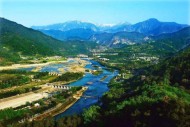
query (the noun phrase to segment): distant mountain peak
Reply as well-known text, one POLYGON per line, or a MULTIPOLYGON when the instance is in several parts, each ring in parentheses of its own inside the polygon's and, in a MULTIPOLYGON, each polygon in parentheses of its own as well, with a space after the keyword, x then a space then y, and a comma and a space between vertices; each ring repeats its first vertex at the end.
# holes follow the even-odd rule
MULTIPOLYGON (((160 24, 160 23, 163 23, 158 20, 156 18, 151 18, 144 21, 135 24, 142 24, 143 23, 143 24, 153 24, 153 25, 160 24)), ((136 25, 134 24, 134 25, 136 25)))
POLYGON ((80 24, 85 23, 90 23, 85 21, 79 20, 69 20, 71 21, 67 21, 61 24, 72 23, 80 24))
POLYGON ((130 25, 132 24, 126 21, 122 22, 121 22, 116 25, 130 25))
POLYGON ((110 23, 107 23, 103 24, 95 24, 96 26, 101 27, 111 27, 117 25, 115 24, 110 23))
POLYGON ((151 21, 160 22, 158 19, 154 18, 151 18, 145 21, 151 21))

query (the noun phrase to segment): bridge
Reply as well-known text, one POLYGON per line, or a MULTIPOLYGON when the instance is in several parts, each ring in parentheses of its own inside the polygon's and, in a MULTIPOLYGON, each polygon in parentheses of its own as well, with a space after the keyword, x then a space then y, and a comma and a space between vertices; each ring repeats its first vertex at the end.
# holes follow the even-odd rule
POLYGON ((45 85, 50 86, 53 88, 58 89, 68 90, 72 88, 73 87, 75 86, 62 85, 58 85, 53 83, 48 83, 45 85))
POLYGON ((53 88, 58 89, 68 90, 72 88, 71 86, 59 85, 52 85, 53 88))

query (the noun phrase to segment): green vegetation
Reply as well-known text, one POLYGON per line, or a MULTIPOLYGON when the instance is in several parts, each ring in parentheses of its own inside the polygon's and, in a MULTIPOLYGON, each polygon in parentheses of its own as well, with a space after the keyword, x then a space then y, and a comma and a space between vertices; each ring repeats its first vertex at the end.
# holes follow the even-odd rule
POLYGON ((56 104, 56 102, 55 101, 39 100, 31 103, 28 103, 25 105, 18 107, 14 109, 10 108, 2 110, 0 110, 0 126, 1 124, 5 126, 7 126, 5 125, 12 126, 10 125, 14 126, 16 122, 17 124, 18 122, 18 121, 29 118, 31 118, 33 115, 41 113, 55 106, 56 104), (37 103, 41 104, 40 105, 39 107, 36 107, 33 105, 37 103), (30 108, 30 109, 28 108, 29 106, 30 108), (28 106, 27 108, 25 107, 28 106), (45 105, 44 103, 45 101, 45 105))
POLYGON ((27 114, 31 111, 28 109, 15 110, 11 108, 3 110, 0 110, 0 123, 4 123, 8 124, 10 122, 16 121, 22 118, 24 117, 22 116, 27 116, 27 114))
MULTIPOLYGON (((33 59, 34 60, 37 58, 41 58, 45 56, 53 56, 57 55, 62 56, 62 55, 67 56, 75 56, 81 53, 86 54, 88 54, 90 49, 96 48, 97 44, 93 42, 73 41, 71 41, 63 42, 55 39, 40 32, 29 28, 27 28, 21 25, 3 18, 0 18, 1 25, 0 26, 0 33, 1 31, 0 38, 0 65, 8 65, 15 63, 19 63, 21 62, 26 63, 33 59)), ((42 61, 46 63, 46 60, 42 61)))
MULTIPOLYGON (((82 89, 82 87, 74 87, 67 91, 58 91, 50 98, 46 98, 35 101, 30 103, 28 102, 24 105, 18 107, 14 109, 11 108, 9 109, 0 110, 0 125, 7 126, 11 126, 15 127, 17 125, 18 121, 23 121, 25 122, 23 123, 28 122, 23 119, 28 119, 33 117, 34 115, 43 113, 43 112, 55 107, 56 105, 61 104, 62 104, 62 107, 66 107, 67 105, 73 101, 72 95, 76 93, 77 91, 82 89), (39 106, 35 106, 35 104, 39 104, 39 106)), ((23 124, 18 124, 18 126, 22 125, 23 124)), ((58 120, 57 122, 60 124, 58 120)), ((30 125, 29 122, 28 124, 30 125)))
POLYGON ((35 76, 34 74, 34 78, 37 79, 41 79, 49 74, 47 73, 49 72, 38 72, 38 74, 37 72, 35 76))
MULTIPOLYGON (((14 123, 23 118, 40 113, 41 113, 53 107, 59 103, 63 103, 64 106, 74 99, 71 96, 82 87, 73 88, 66 92, 57 92, 49 99, 40 100, 34 103, 40 103, 41 107, 34 107, 34 104, 27 103, 25 106, 32 106, 31 110, 25 109, 21 106, 16 109, 10 109, 0 110, 0 126, 24 127, 22 126, 33 127, 39 126, 42 127, 60 127, 64 126, 73 127, 96 127, 94 126, 111 127, 119 126, 124 127, 189 127, 190 125, 190 73, 190 46, 188 46, 190 37, 190 28, 189 27, 175 33, 162 35, 156 37, 152 37, 148 42, 140 44, 130 45, 121 48, 111 49, 106 52, 118 52, 118 56, 114 56, 108 55, 103 57, 110 59, 109 62, 101 61, 101 63, 112 68, 116 68, 120 70, 120 75, 116 76, 110 83, 109 86, 110 90, 104 94, 101 100, 101 106, 94 105, 85 110, 81 116, 72 116, 57 120, 50 118, 45 119, 45 120, 20 123, 14 123), (127 76, 123 76, 122 73, 127 74, 127 76)), ((0 41, 0 60, 1 64, 16 63, 21 60, 21 55, 37 57, 55 55, 69 55, 73 56, 79 53, 88 53, 90 49, 96 47, 96 44, 92 43, 88 45, 84 42, 78 41, 63 43, 34 30, 26 28, 17 24, 1 18, 2 23, 0 41), (35 50, 30 51, 31 47, 35 50)), ((41 73, 14 71, 0 71, 0 88, 6 90, 15 86, 20 87, 4 92, 0 91, 0 98, 8 97, 40 89, 39 87, 33 86, 22 87, 22 85, 26 85, 30 80, 31 75, 35 79, 43 79, 48 76, 47 72, 41 73)), ((83 73, 74 73, 68 72, 60 76, 51 77, 51 82, 56 82, 63 81, 68 82, 77 80, 83 76, 83 73)), ((101 73, 101 71, 97 71, 93 73, 97 75, 101 73)), ((141 41, 144 37, 140 36, 139 38, 141 41)))
POLYGON ((93 49, 97 48, 98 44, 94 43, 96 42, 82 41, 67 41, 62 43, 64 43, 64 45, 65 51, 64 49, 63 54, 66 56, 70 56, 75 57, 79 54, 86 54, 86 55, 90 54, 90 50, 93 49))
POLYGON ((166 59, 166 58, 174 56, 177 52, 188 46, 189 42, 190 34, 190 27, 187 27, 177 32, 169 34, 164 34, 159 36, 149 37, 152 38, 145 43, 142 43, 131 45, 124 46, 120 48, 113 48, 106 51, 107 52, 115 52, 119 54, 117 55, 106 55, 102 56, 109 59, 109 61, 107 62, 98 60, 107 66, 111 66, 116 68, 120 68, 122 70, 130 70, 142 68, 145 68, 158 63, 159 62, 166 59))
POLYGON ((14 124, 15 125, 11 127, 26 127, 24 126, 31 127, 83 127, 82 121, 81 117, 77 115, 72 115, 74 116, 68 116, 55 121, 55 120, 51 118, 47 118, 43 120, 39 121, 33 121, 30 123, 26 122, 21 124, 20 123, 14 124))
POLYGON ((74 81, 79 79, 83 77, 83 73, 78 72, 78 73, 67 72, 65 73, 60 76, 59 76, 55 79, 50 82, 54 82, 63 81, 69 82, 70 81, 74 81))
POLYGON ((57 102, 64 103, 67 98, 71 96, 69 95, 71 95, 75 93, 81 89, 83 88, 81 87, 72 87, 69 91, 65 92, 66 91, 61 91, 54 95, 53 97, 54 97, 56 102, 59 103, 57 102))
POLYGON ((24 76, 18 75, 20 76, 13 77, 9 78, 11 79, 1 80, 0 85, 0 89, 8 88, 9 87, 22 85, 30 81, 30 78, 26 76, 24 76))
MULTIPOLYGON (((185 49, 180 51, 179 54, 176 55, 172 57, 167 59, 160 64, 159 65, 152 67, 154 68, 147 70, 149 71, 154 75, 153 80, 157 80, 158 82, 164 80, 163 76, 168 78, 171 85, 176 86, 183 86, 188 89, 190 89, 190 78, 189 80, 190 74, 190 70, 189 72, 190 64, 190 48, 189 46, 185 49)), ((150 77, 152 76, 150 75, 149 75, 150 77)))
POLYGON ((19 70, 2 70, 4 71, 0 71, 0 89, 2 89, 2 91, 0 91, 0 99, 17 95, 17 94, 21 94, 33 91, 39 90, 42 87, 39 87, 40 83, 41 82, 37 83, 31 81, 34 79, 36 79, 42 81, 47 79, 47 77, 48 75, 48 78, 52 78, 54 76, 49 77, 48 74, 47 72, 31 72, 19 70))
POLYGON ((25 88, 16 88, 16 89, 4 92, 0 92, 0 99, 6 98, 7 97, 15 96, 16 95, 25 93, 38 90, 42 88, 40 87, 29 87, 25 88))
POLYGON ((84 124, 87 126, 103 126, 108 127, 113 126, 142 127, 140 126, 151 127, 161 127, 159 126, 168 127, 186 127, 190 126, 189 122, 190 118, 189 116, 190 110, 190 102, 189 79, 189 72, 190 66, 189 62, 190 56, 190 48, 188 47, 178 54, 172 57, 165 60, 161 63, 153 66, 149 68, 141 69, 141 71, 136 70, 139 74, 128 79, 123 82, 118 82, 118 79, 123 77, 118 77, 112 80, 109 85, 110 89, 102 98, 103 104, 100 109, 95 111, 96 114, 98 114, 94 120, 93 117, 88 118, 92 108, 84 112, 83 120, 89 122, 84 124))
POLYGON ((15 62, 19 62, 17 61, 21 60, 20 55, 33 56, 37 56, 41 55, 44 56, 57 55, 61 54, 58 52, 64 49, 64 46, 62 42, 54 39, 50 37, 45 35, 40 32, 30 29, 11 21, 1 18, 0 19, 1 24, 0 46, 1 47, 0 49, 2 49, 0 55, 2 61, 5 62, 6 59, 6 61, 15 62), (7 57, 10 56, 12 57, 7 57), (32 47, 32 51, 31 49, 32 47))
POLYGON ((100 107, 98 106, 91 106, 90 108, 84 111, 83 116, 84 120, 84 124, 88 124, 92 121, 98 121, 98 119, 96 119, 100 116, 99 109, 100 111, 100 107))

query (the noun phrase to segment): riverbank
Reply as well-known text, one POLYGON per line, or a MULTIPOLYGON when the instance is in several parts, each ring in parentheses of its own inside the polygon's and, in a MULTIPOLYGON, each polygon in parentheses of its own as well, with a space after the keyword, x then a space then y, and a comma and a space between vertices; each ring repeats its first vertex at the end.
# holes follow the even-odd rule
POLYGON ((34 68, 30 71, 37 72, 41 71, 41 69, 45 66, 56 64, 65 63, 66 65, 66 67, 61 67, 56 70, 60 71, 58 72, 62 74, 66 72, 80 72, 84 73, 85 72, 85 68, 84 68, 88 63, 87 61, 79 59, 80 58, 73 58, 71 59, 71 58, 64 61, 52 61, 45 63, 28 64, 16 64, 9 66, 0 66, 0 71, 5 70, 19 69, 24 68, 29 68, 33 67, 34 68), (71 62, 69 61, 75 61, 73 62, 69 63, 71 62))
POLYGON ((65 103, 62 104, 60 103, 53 108, 50 109, 39 115, 38 115, 35 117, 31 119, 30 120, 30 121, 34 120, 36 121, 41 120, 49 116, 53 117, 59 114, 64 112, 77 102, 81 97, 83 94, 88 88, 89 87, 82 87, 82 89, 78 91, 77 92, 77 93, 73 95, 74 96, 68 98, 65 102, 65 103))

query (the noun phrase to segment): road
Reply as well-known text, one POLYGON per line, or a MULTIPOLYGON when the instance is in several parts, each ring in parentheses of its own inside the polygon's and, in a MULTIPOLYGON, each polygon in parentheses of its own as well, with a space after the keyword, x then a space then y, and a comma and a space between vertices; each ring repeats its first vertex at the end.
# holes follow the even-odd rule
POLYGON ((1 101, 0 104, 0 109, 10 108, 11 107, 13 108, 26 104, 26 102, 31 102, 41 99, 45 97, 48 97, 48 94, 46 93, 42 93, 44 92, 38 93, 31 92, 29 93, 24 96, 22 95, 18 96, 15 98, 14 99, 10 98, 9 100, 7 97, 5 101, 1 101))

